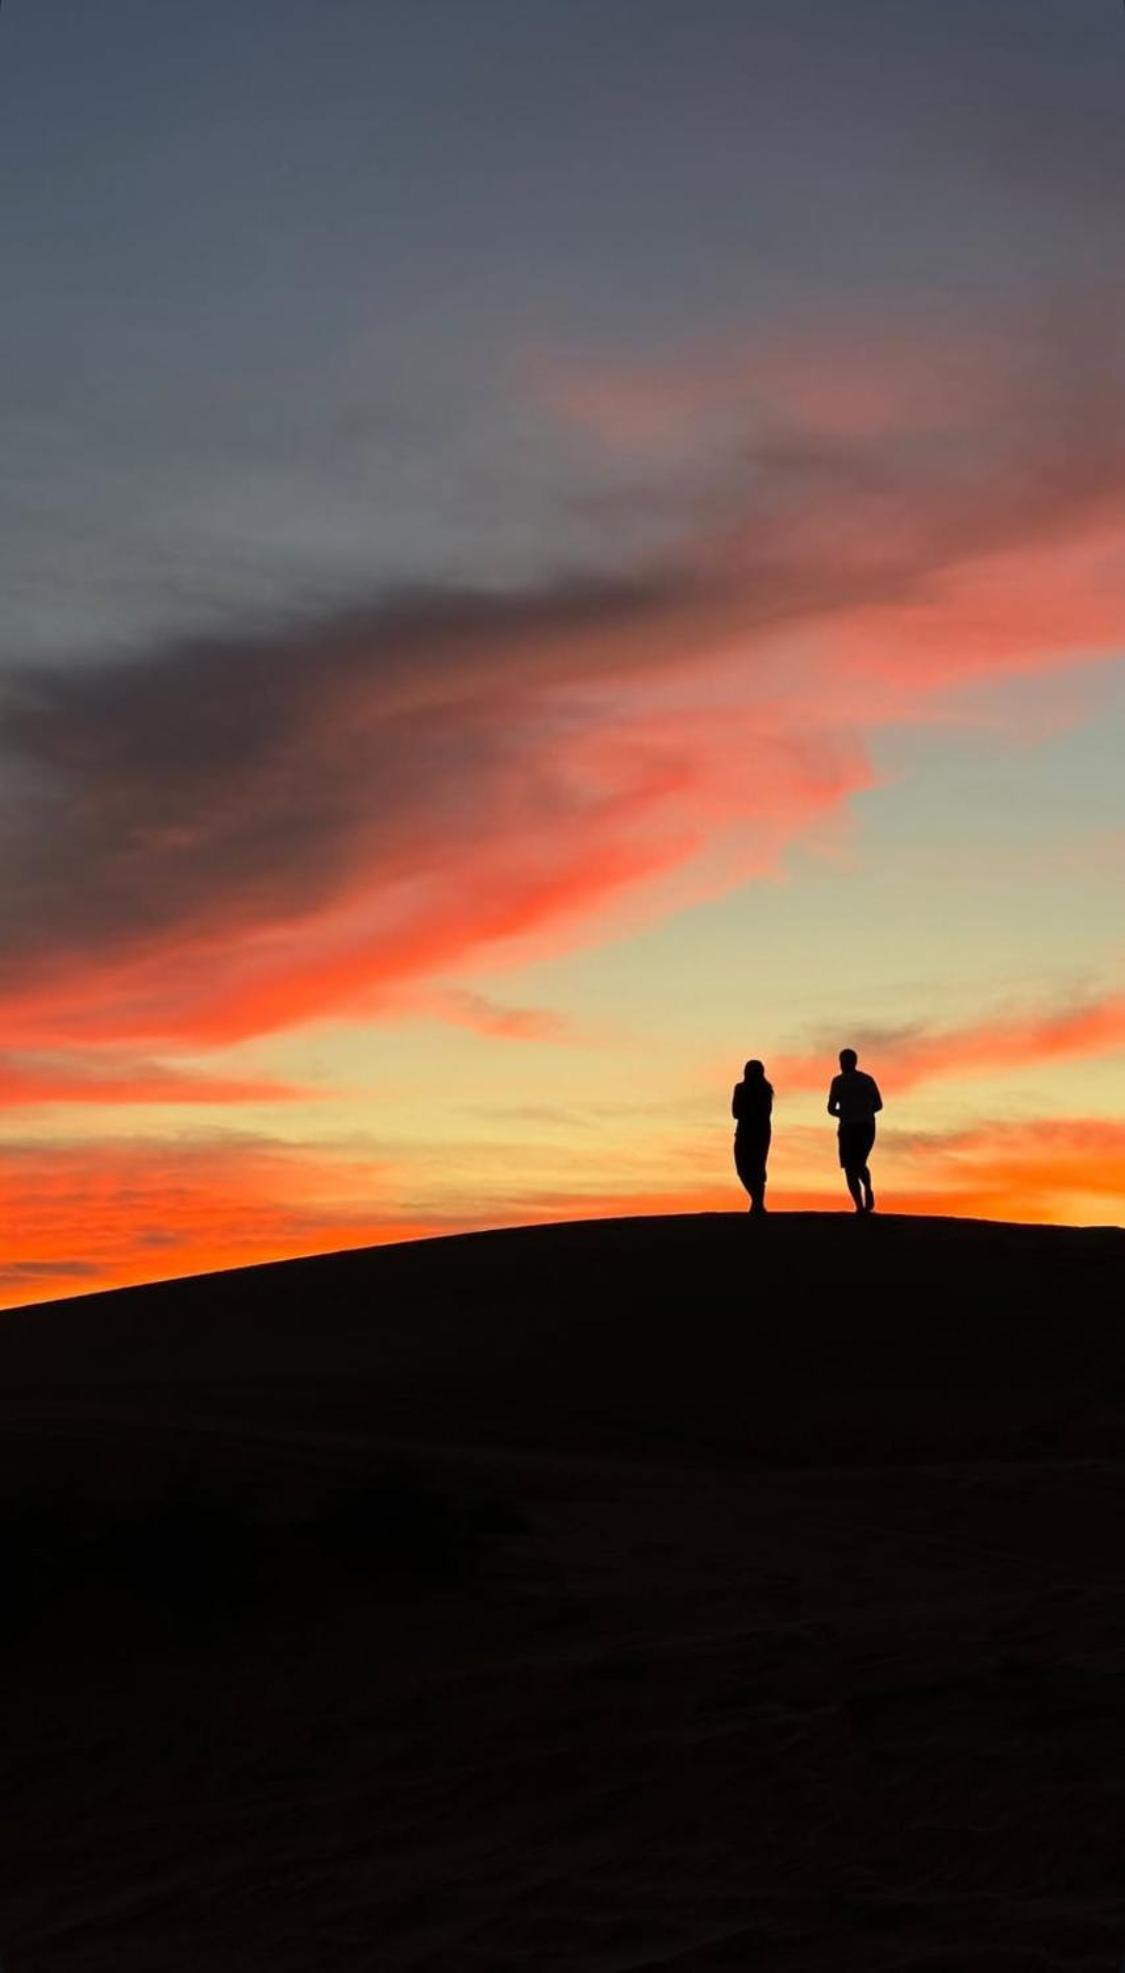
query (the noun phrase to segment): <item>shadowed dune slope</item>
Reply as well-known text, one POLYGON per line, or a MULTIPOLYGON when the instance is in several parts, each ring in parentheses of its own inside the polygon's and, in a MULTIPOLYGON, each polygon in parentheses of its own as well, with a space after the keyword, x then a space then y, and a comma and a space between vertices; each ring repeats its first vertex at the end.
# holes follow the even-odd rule
POLYGON ((6 1973, 378 1973, 827 1973, 1103 1973, 1125 1953, 1119 1834, 1125 1819, 1125 1624, 1119 1556, 1125 1513, 1125 1233, 907 1219, 733 1214, 515 1229, 271 1266, 21 1310, 0 1318, 0 1544, 5 1576, 0 1785, 8 1812, 0 1875, 0 1953, 6 1973))
POLYGON ((1125 1232, 911 1218, 779 1214, 757 1224, 738 1214, 586 1222, 482 1233, 271 1265, 44 1305, 0 1317, 0 1377, 10 1397, 134 1401, 184 1410, 313 1411, 456 1438, 579 1447, 645 1442, 805 1458, 904 1456, 1011 1443, 1022 1432, 1036 1445, 1096 1443, 1125 1387, 1125 1232))

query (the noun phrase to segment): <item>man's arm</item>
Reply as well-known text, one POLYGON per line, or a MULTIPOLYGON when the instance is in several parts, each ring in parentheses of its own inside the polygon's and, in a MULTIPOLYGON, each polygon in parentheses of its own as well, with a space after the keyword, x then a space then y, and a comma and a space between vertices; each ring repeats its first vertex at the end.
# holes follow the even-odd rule
POLYGON ((731 1114, 737 1120, 740 1116, 740 1100, 741 1084, 736 1084, 733 1090, 731 1104, 731 1114))
POLYGON ((834 1117, 839 1115, 839 1078, 834 1078, 831 1084, 828 1097, 827 1108, 829 1114, 834 1117))
POLYGON ((882 1110, 883 1106, 881 1094, 878 1087, 873 1078, 871 1078, 871 1089, 873 1113, 877 1113, 882 1110))

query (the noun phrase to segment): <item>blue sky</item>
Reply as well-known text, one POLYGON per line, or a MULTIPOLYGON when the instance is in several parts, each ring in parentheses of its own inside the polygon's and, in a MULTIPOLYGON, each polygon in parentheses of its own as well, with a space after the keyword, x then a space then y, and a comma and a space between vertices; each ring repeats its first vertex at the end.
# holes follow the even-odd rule
POLYGON ((145 4, 8 3, 0 46, 0 157, 6 290, 3 380, 9 438, 2 525, 10 628, 59 647, 222 612, 449 575, 513 581, 592 550, 571 509, 577 469, 549 445, 520 378, 528 353, 554 348, 634 357, 813 309, 927 294, 948 306, 973 294, 1103 278, 1115 246, 1122 167, 1122 21, 1102 0, 949 0, 941 8, 666 0, 415 0, 145 4))

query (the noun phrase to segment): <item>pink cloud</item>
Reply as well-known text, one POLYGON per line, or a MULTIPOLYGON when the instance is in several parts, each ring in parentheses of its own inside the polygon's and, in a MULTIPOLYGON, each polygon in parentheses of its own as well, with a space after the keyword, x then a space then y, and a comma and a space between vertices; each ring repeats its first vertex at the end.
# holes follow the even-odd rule
POLYGON ((266 1079, 215 1076, 105 1050, 84 1054, 72 1051, 46 1055, 0 1055, 0 1110, 71 1104, 157 1105, 216 1105, 307 1100, 313 1092, 266 1079))
MULTIPOLYGON (((583 938, 643 898, 704 896, 775 868, 787 844, 834 815, 871 779, 867 740, 886 721, 929 722, 947 708, 949 684, 1046 670, 1118 648, 1125 592, 1125 395, 1113 326, 1093 310, 1013 325, 826 324, 744 354, 634 375, 650 406, 726 434, 722 514, 701 531, 686 517, 679 547, 615 583, 599 578, 517 594, 431 594, 263 637, 202 642, 71 669, 12 673, 0 701, 0 735, 24 790, 0 825, 0 1008, 13 1041, 39 1051, 77 1045, 205 1046, 348 1012, 371 1014, 531 942, 583 938)), ((588 413, 622 384, 586 377, 588 413)))
POLYGON ((548 1009, 503 1005, 480 993, 466 989, 449 988, 440 991, 417 1003, 419 1011, 432 1013, 435 1017, 490 1038, 521 1041, 562 1042, 570 1038, 571 1027, 564 1017, 548 1009))
MULTIPOLYGON (((999 1074, 1062 1060, 1101 1055, 1125 1049, 1125 995, 1114 994, 1068 1007, 1043 1010, 1014 1009, 996 1017, 945 1029, 905 1028, 850 1035, 882 1083, 899 1093, 930 1081, 999 1074)), ((813 1053, 771 1057, 770 1072, 779 1087, 796 1092, 826 1088, 834 1067, 834 1051, 830 1048, 813 1053)))

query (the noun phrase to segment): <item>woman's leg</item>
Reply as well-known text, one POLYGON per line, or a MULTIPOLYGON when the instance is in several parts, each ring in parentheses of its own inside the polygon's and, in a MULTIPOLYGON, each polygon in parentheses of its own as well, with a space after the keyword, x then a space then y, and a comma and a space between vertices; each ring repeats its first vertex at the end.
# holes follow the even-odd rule
POLYGON ((765 1209, 766 1167, 769 1145, 769 1134, 764 1137, 735 1139, 735 1164, 740 1179, 749 1196, 751 1212, 762 1213, 765 1209))
POLYGON ((755 1173, 755 1186, 751 1194, 751 1210, 760 1213, 765 1213, 765 1198, 767 1178, 767 1164, 772 1134, 771 1127, 767 1124, 758 1145, 758 1162, 755 1173))

